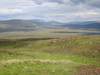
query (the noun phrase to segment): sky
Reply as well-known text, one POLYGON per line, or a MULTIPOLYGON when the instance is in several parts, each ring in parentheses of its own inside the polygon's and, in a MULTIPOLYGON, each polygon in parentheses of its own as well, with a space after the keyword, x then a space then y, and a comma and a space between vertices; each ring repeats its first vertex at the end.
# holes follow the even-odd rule
POLYGON ((33 19, 39 19, 47 21, 55 21, 64 22, 81 21, 100 21, 100 0, 0 0, 0 20, 18 19, 26 19, 24 20, 33 19))

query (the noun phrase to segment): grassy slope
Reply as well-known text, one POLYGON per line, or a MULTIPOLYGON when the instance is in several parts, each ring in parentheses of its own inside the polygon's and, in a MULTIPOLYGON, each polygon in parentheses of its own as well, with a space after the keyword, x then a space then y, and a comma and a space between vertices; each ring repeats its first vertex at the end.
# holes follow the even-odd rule
POLYGON ((48 40, 30 41, 4 41, 0 43, 0 75, 90 75, 99 75, 100 63, 99 64, 100 60, 99 58, 100 56, 100 36, 73 36, 75 37, 64 38, 48 40), (5 42, 7 43, 2 43, 5 42), (94 67, 94 71, 93 69, 94 67), (82 65, 84 66, 81 66, 82 65), (86 70, 87 69, 89 70, 86 70))

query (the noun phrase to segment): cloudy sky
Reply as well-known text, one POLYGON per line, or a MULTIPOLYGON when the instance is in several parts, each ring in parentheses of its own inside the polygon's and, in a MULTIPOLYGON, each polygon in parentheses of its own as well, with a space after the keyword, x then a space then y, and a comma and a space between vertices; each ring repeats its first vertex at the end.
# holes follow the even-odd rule
POLYGON ((48 21, 53 21, 51 20, 62 22, 79 21, 89 21, 91 20, 100 21, 100 0, 0 0, 0 20, 15 19, 40 19, 48 21))

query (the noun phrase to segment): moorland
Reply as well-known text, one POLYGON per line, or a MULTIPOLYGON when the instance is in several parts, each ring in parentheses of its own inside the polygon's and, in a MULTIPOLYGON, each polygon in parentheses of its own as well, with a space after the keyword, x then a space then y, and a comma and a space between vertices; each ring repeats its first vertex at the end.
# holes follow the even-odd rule
POLYGON ((100 73, 100 31, 99 27, 94 27, 90 28, 86 26, 86 27, 81 26, 77 28, 75 25, 75 28, 63 25, 42 25, 39 23, 27 21, 21 21, 17 20, 17 23, 15 20, 11 22, 6 21, 0 22, 0 75, 99 75, 100 73))

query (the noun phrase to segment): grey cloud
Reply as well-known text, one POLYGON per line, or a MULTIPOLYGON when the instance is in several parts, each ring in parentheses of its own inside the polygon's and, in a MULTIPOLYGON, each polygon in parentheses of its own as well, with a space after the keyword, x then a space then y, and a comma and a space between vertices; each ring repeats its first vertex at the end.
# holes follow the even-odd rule
POLYGON ((85 7, 85 5, 93 7, 100 8, 100 0, 70 0, 73 5, 79 5, 80 3, 84 5, 85 7))
POLYGON ((36 4, 40 5, 45 1, 40 0, 33 0, 36 4))
POLYGON ((40 5, 41 4, 48 2, 56 3, 61 4, 66 4, 70 2, 71 3, 75 5, 77 5, 77 4, 85 2, 85 0, 33 0, 35 3, 40 5))
POLYGON ((65 2, 62 0, 47 0, 50 2, 55 2, 59 4, 63 4, 65 2))
POLYGON ((100 0, 90 0, 86 2, 88 3, 87 4, 93 7, 95 7, 100 8, 100 0))
POLYGON ((81 3, 85 3, 85 0, 70 0, 71 3, 75 5, 77 5, 81 3))
POLYGON ((76 6, 80 4, 83 4, 84 6, 87 5, 88 6, 100 8, 100 0, 33 0, 36 4, 40 5, 44 3, 51 2, 49 3, 54 3, 63 4, 67 5, 76 6))
POLYGON ((63 4, 65 2, 62 0, 33 0, 35 3, 40 5, 44 3, 49 2, 54 3, 63 4))

